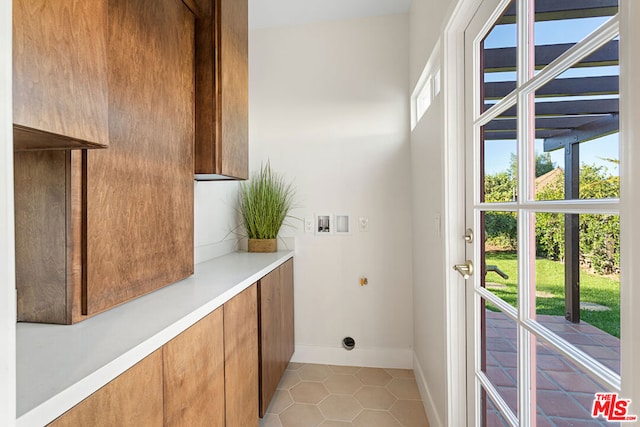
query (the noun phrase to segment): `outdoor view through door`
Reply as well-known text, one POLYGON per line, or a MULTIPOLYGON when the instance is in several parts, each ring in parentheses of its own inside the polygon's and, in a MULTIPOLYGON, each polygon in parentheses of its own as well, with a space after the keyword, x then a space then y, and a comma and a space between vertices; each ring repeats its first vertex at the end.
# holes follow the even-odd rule
POLYGON ((620 391, 620 326, 619 123, 618 0, 514 0, 510 1, 486 0, 494 7, 481 7, 466 33, 467 82, 471 83, 473 107, 468 110, 469 140, 474 142, 467 169, 474 172, 469 182, 468 222, 477 236, 468 246, 479 272, 473 278, 473 292, 469 292, 470 347, 474 349, 469 366, 474 386, 473 424, 488 426, 527 426, 612 425, 609 410, 600 409, 592 416, 595 393, 620 391))

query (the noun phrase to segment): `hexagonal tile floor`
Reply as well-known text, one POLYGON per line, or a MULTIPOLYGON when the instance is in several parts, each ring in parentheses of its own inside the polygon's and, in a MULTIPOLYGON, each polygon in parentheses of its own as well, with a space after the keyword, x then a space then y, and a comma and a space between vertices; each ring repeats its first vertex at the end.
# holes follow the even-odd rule
POLYGON ((333 426, 396 427, 429 427, 413 372, 405 369, 383 369, 291 363, 281 381, 264 418, 260 422, 260 427, 329 427, 333 426))

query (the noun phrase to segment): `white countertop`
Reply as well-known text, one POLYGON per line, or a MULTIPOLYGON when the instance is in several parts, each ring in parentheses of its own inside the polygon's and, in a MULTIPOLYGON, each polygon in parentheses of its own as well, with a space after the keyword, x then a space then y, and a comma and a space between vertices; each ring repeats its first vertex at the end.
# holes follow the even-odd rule
POLYGON ((196 265, 194 275, 186 279, 126 303, 75 325, 57 325, 26 323, 17 323, 17 426, 42 426, 50 422, 179 334, 293 256, 291 250, 267 254, 237 252, 196 265))

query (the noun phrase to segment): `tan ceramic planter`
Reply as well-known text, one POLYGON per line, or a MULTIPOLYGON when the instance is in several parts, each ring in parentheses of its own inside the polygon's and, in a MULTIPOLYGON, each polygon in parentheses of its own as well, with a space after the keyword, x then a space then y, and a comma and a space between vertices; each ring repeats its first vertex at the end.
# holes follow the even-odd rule
POLYGON ((248 239, 248 252, 263 252, 261 253, 270 252, 277 252, 277 239, 248 239))

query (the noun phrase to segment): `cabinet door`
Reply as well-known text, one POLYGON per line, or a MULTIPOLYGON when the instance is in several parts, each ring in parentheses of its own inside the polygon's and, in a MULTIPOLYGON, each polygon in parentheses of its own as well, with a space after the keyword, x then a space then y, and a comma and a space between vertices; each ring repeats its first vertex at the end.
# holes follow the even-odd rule
POLYGON ((108 49, 110 149, 106 150, 93 150, 87 153, 87 254, 85 314, 92 315, 163 286, 185 278, 193 273, 193 165, 194 17, 181 0, 110 0, 108 49))
POLYGON ((164 398, 165 426, 200 426, 223 427, 225 423, 224 409, 225 395, 225 387, 223 329, 223 309, 219 308, 195 324, 168 343, 163 347, 164 381, 164 398))
POLYGON ((106 49, 107 14, 107 0, 13 0, 13 85, 14 149, 90 148, 108 146, 107 62, 106 49))
POLYGON ((56 427, 74 427, 83 426, 108 427, 117 426, 122 427, 163 426, 162 366, 162 350, 158 350, 150 355, 110 382, 54 421, 50 425, 56 427))
POLYGON ((255 284, 224 304, 225 375, 226 397, 226 427, 258 427, 258 327, 257 304, 257 288, 255 284))
POLYGON ((259 281, 260 327, 260 416, 262 417, 266 411, 284 372, 294 351, 293 260, 289 260, 278 268, 268 274, 259 281))
POLYGON ((82 256, 82 218, 81 214, 82 196, 81 153, 77 150, 16 151, 14 158, 15 229, 17 308, 18 321, 69 324, 81 316, 80 303, 82 256))
POLYGON ((195 168, 196 179, 220 179, 219 175, 241 179, 248 179, 248 0, 198 0, 201 16, 198 21, 196 36, 196 150, 195 168))

